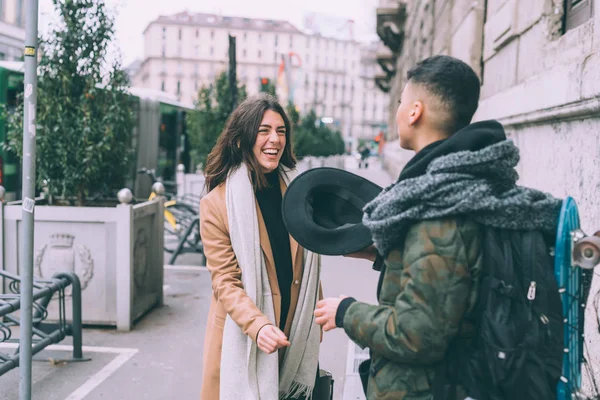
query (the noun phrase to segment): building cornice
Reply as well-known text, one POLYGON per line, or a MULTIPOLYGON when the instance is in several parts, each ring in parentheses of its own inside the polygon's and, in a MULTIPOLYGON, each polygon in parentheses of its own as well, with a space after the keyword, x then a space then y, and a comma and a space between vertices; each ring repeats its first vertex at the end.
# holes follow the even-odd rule
POLYGON ((299 29, 289 22, 284 20, 266 20, 240 17, 224 16, 219 16, 211 14, 199 14, 205 17, 209 16, 218 19, 226 18, 247 20, 253 23, 260 21, 268 25, 271 22, 290 25, 292 29, 283 28, 279 29, 270 29, 263 27, 249 25, 241 26, 231 26, 226 24, 214 23, 203 23, 198 21, 194 21, 192 15, 192 21, 175 20, 177 14, 170 16, 161 16, 149 23, 141 34, 145 35, 149 28, 154 25, 183 26, 202 28, 212 28, 220 30, 227 30, 250 31, 269 33, 279 33, 300 35, 309 38, 319 39, 343 43, 350 43, 356 45, 364 45, 364 43, 351 39, 342 39, 324 36, 318 33, 306 33, 299 29))
MULTIPOLYGON (((145 58, 140 65, 143 66, 152 61, 176 61, 190 63, 219 63, 228 64, 228 59, 225 58, 221 59, 199 58, 172 57, 163 57, 154 56, 145 58)), ((279 62, 267 62, 263 63, 257 62, 251 62, 240 60, 239 59, 235 62, 239 65, 251 65, 269 67, 274 67, 279 65, 279 62)))
POLYGON ((597 116, 600 112, 600 98, 590 98, 554 107, 532 111, 526 113, 499 118, 498 121, 508 128, 515 128, 528 125, 537 125, 545 123, 562 122, 569 120, 580 119, 593 116, 597 116))

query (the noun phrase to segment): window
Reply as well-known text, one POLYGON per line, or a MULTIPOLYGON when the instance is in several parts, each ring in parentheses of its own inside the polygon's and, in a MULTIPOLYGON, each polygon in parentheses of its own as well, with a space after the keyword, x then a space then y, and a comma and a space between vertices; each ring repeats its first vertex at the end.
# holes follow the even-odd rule
POLYGON ((244 33, 243 38, 245 42, 247 39, 247 33, 244 33))
POLYGON ((565 32, 578 26, 588 21, 593 15, 593 0, 565 0, 564 29, 565 32))
POLYGON ((247 52, 245 48, 243 51, 243 57, 246 58, 247 54, 247 52))
POLYGON ((214 53, 214 49, 211 45, 210 52, 211 57, 214 53))
POLYGON ((293 37, 294 36, 290 35, 290 46, 288 47, 292 48, 293 46, 293 37))
POLYGON ((177 83, 177 94, 180 94, 181 92, 181 83, 179 80, 177 83))
POLYGON ((278 56, 277 52, 274 52, 274 61, 277 62, 278 60, 278 56))
POLYGON ((166 57, 166 48, 163 44, 162 51, 162 56, 163 58, 166 57))
POLYGON ((275 46, 278 46, 278 35, 275 35, 275 43, 274 41, 275 46))
POLYGON ((178 39, 181 40, 182 38, 182 29, 180 28, 178 32, 178 39))
POLYGON ((214 39, 214 31, 211 31, 211 39, 214 39))
POLYGON ((195 34, 196 38, 199 38, 199 31, 197 28, 195 34))
POLYGON ((164 93, 165 89, 165 81, 163 80, 161 84, 161 91, 163 91, 164 93))
POLYGON ((163 40, 166 39, 166 27, 163 27, 162 30, 162 38, 163 40))
POLYGON ((260 59, 262 55, 262 53, 259 49, 258 54, 258 58, 260 59))

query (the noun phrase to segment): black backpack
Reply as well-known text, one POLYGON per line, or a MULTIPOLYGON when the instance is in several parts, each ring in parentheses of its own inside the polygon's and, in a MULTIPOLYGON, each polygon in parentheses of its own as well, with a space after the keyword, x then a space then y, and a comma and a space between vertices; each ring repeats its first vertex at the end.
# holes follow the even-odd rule
POLYGON ((554 272, 553 258, 542 234, 537 231, 513 231, 483 227, 483 268, 475 308, 466 316, 462 327, 471 326, 471 333, 463 331, 450 346, 443 366, 436 371, 435 399, 461 400, 468 397, 478 400, 556 400, 556 388, 562 372, 563 348, 563 321, 561 300, 554 272))

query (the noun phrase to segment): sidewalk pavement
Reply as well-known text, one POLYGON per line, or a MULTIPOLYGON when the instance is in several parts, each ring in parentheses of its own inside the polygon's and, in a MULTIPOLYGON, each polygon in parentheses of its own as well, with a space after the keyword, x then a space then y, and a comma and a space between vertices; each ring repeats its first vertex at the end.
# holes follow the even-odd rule
MULTIPOLYGON (((198 399, 201 385, 202 359, 205 323, 210 302, 211 290, 210 274, 200 264, 200 255, 184 254, 178 258, 176 266, 165 265, 164 305, 143 317, 130 332, 118 332, 112 329, 85 328, 83 336, 84 354, 91 361, 76 363, 64 363, 60 361, 70 356, 70 338, 37 355, 33 365, 33 400, 156 400, 175 399, 179 400, 198 399)), ((371 270, 370 262, 342 257, 323 257, 322 279, 325 296, 351 295, 362 301, 376 303, 375 295, 378 273, 371 270)), ((353 372, 360 354, 355 354, 355 348, 340 328, 325 334, 321 350, 320 367, 332 371, 335 381, 334 400, 364 399, 358 376, 353 372)), ((369 179, 382 186, 389 184, 392 179, 381 168, 378 160, 373 160, 367 170, 357 168, 354 158, 347 158, 347 169, 369 179)), ((18 400, 19 370, 15 369, 0 378, 0 400, 18 400)), ((165 253, 165 263, 170 256, 165 253)))

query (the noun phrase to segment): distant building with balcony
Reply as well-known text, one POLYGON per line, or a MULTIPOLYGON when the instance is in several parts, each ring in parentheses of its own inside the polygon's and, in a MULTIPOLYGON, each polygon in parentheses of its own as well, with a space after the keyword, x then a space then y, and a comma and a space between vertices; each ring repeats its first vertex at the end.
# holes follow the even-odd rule
POLYGON ((25 38, 25 0, 0 0, 0 60, 14 61, 21 60, 23 53, 25 38))
POLYGON ((133 79, 133 85, 164 91, 176 95, 182 102, 191 104, 196 100, 199 89, 214 82, 216 76, 228 68, 228 35, 236 36, 237 81, 245 85, 250 95, 259 92, 261 79, 266 77, 276 84, 281 57, 291 55, 291 77, 294 103, 302 115, 313 108, 319 117, 327 117, 333 120, 333 127, 340 130, 349 144, 359 137, 371 138, 387 126, 387 95, 373 85, 375 59, 373 46, 362 44, 350 39, 344 40, 305 33, 286 21, 257 19, 182 12, 174 15, 160 17, 148 25, 144 32, 144 57, 133 79))

